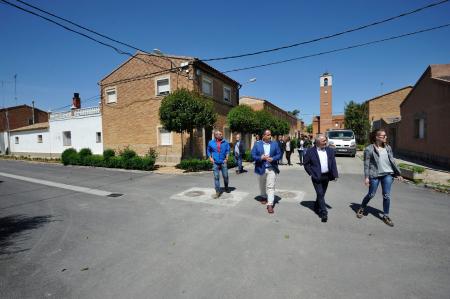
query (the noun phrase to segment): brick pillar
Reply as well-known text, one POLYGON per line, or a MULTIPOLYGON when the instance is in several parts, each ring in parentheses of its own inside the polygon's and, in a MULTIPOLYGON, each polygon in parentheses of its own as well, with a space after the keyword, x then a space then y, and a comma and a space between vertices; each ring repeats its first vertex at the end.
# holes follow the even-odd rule
POLYGON ((333 128, 332 119, 332 76, 328 73, 324 73, 320 78, 320 118, 319 133, 323 133, 328 130, 333 128))

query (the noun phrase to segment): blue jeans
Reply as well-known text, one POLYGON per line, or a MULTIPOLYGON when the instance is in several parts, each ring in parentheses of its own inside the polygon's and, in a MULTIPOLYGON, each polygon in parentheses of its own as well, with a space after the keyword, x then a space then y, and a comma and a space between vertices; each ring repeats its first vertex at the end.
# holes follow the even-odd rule
POLYGON ((370 178, 369 190, 367 195, 364 198, 361 205, 364 209, 365 208, 371 199, 375 196, 379 183, 381 182, 382 191, 383 199, 383 211, 386 216, 389 215, 390 201, 390 196, 391 188, 393 181, 393 176, 391 175, 387 175, 375 178, 370 178))
POLYGON ((224 182, 225 187, 228 187, 228 172, 227 165, 226 163, 220 164, 218 164, 214 163, 213 166, 214 180, 215 188, 216 192, 221 192, 220 183, 220 172, 222 172, 222 174, 224 182))
POLYGON ((240 155, 236 156, 235 157, 237 163, 238 171, 241 172, 243 171, 242 162, 242 156, 240 155))
POLYGON ((299 158, 300 162, 300 164, 303 164, 304 154, 304 150, 302 150, 298 149, 299 158))

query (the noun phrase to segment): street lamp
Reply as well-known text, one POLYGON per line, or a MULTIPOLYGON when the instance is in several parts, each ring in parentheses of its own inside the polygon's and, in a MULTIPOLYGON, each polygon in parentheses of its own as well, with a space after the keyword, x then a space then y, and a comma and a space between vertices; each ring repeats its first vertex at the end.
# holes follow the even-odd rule
POLYGON ((239 89, 243 88, 242 87, 242 86, 247 85, 251 83, 252 83, 256 82, 256 78, 250 78, 249 80, 241 84, 239 84, 239 89))

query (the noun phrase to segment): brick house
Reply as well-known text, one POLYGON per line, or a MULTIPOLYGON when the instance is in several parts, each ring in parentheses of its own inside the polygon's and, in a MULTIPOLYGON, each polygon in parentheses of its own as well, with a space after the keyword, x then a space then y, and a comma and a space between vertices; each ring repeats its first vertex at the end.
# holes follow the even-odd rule
POLYGON ((12 130, 34 124, 33 123, 33 110, 34 112, 34 123, 42 123, 48 121, 48 113, 42 110, 26 105, 21 105, 5 108, 0 109, 0 153, 3 154, 8 146, 8 130, 12 130))
POLYGON ((289 136, 297 136, 297 131, 298 121, 297 117, 280 108, 272 103, 264 99, 260 99, 255 97, 245 96, 241 96, 239 102, 240 105, 247 105, 251 107, 255 111, 265 110, 274 116, 278 118, 288 122, 290 127, 289 136))
MULTIPOLYGON (((146 154, 150 148, 155 148, 159 154, 159 162, 176 163, 180 161, 182 154, 182 148, 187 149, 184 145, 189 144, 188 134, 180 134, 165 131, 159 122, 159 107, 164 96, 177 89, 184 88, 202 93, 213 101, 215 110, 218 114, 218 119, 213 128, 223 130, 226 139, 231 138, 231 133, 226 124, 226 118, 228 111, 239 103, 239 83, 205 63, 193 57, 179 56, 166 56, 137 52, 134 56, 123 63, 100 81, 102 112, 103 142, 105 149, 109 148, 119 150, 128 146, 136 151, 140 155, 146 154)), ((199 128, 194 133, 195 155, 200 156, 205 155, 206 144, 212 138, 212 131, 199 128)))
POLYGON ((373 128, 379 128, 381 124, 380 120, 384 118, 389 123, 391 119, 400 117, 400 105, 405 99, 413 88, 412 86, 408 86, 401 88, 365 101, 367 102, 368 108, 369 120, 373 128))
POLYGON ((397 147, 396 154, 412 159, 434 164, 450 170, 450 142, 448 138, 450 130, 450 64, 440 64, 438 65, 431 65, 427 68, 404 101, 400 106, 401 120, 398 125, 398 134, 396 138, 397 147))

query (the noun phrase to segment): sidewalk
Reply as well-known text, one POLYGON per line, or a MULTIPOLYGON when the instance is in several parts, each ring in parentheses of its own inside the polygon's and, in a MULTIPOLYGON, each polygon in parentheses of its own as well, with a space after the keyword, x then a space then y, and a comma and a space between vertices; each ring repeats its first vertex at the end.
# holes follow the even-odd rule
MULTIPOLYGON (((423 174, 422 172, 423 178, 423 184, 427 187, 441 187, 448 192, 450 191, 450 172, 431 168, 430 167, 404 160, 396 158, 395 159, 398 164, 401 163, 407 164, 415 166, 420 166, 426 169, 423 174)), ((357 156, 361 159, 363 159, 363 151, 358 151, 357 156)))

